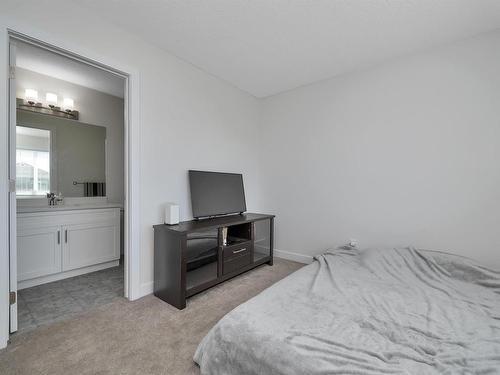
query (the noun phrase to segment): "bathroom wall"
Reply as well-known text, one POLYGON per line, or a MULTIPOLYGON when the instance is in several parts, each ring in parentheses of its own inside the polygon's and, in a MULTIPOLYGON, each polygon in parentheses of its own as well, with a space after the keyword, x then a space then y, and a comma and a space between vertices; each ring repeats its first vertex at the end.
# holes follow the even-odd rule
MULTIPOLYGON (((16 80, 17 86, 17 97, 22 99, 26 88, 36 89, 39 93, 39 97, 43 98, 46 92, 52 92, 59 95, 73 98, 75 103, 75 109, 79 111, 79 121, 74 123, 83 123, 101 126, 106 128, 106 169, 107 195, 109 201, 123 203, 124 199, 124 99, 101 92, 21 68, 17 68, 16 80)), ((68 196, 82 190, 81 186, 74 189, 66 185, 63 189, 69 192, 68 196)), ((44 116, 52 119, 59 120, 53 116, 44 116)))

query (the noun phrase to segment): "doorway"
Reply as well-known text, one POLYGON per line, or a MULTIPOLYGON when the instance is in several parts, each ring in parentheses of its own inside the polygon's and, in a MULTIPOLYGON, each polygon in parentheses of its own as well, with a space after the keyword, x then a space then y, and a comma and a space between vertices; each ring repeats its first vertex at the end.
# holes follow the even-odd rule
POLYGON ((9 97, 9 175, 11 190, 9 201, 10 281, 10 333, 22 328, 28 328, 70 316, 74 313, 85 311, 84 307, 107 302, 117 294, 133 300, 130 290, 131 216, 129 201, 131 192, 130 133, 128 90, 130 78, 127 74, 23 35, 11 32, 9 36, 9 60, 10 64, 9 97), (122 201, 108 202, 110 193, 117 185, 111 182, 110 174, 116 174, 116 160, 112 163, 113 158, 109 127, 84 123, 84 111, 78 111, 77 101, 61 91, 59 101, 57 89, 48 87, 47 74, 43 80, 44 90, 23 86, 21 96, 18 83, 21 71, 33 81, 33 71, 18 66, 18 60, 21 45, 25 49, 35 49, 39 55, 51 54, 55 60, 65 59, 70 65, 79 66, 80 72, 86 69, 122 80, 122 143, 121 147, 122 201), (91 140, 82 147, 93 159, 85 165, 71 166, 70 159, 76 155, 75 147, 82 146, 83 140, 91 140), (81 179, 68 175, 68 170, 81 171, 99 165, 104 172, 95 170, 81 179), (47 310, 47 303, 55 314, 33 314, 32 309, 47 310), (78 131, 77 135, 64 136, 72 126, 78 131), (70 145, 68 139, 78 140, 77 145, 70 145), (44 98, 36 97, 33 91, 42 94, 44 98), (36 245, 37 252, 29 251, 36 245), (41 139, 42 144, 32 145, 41 139), (70 196, 80 191, 82 195, 70 196), (103 154, 104 158, 99 159, 98 154, 103 154), (96 249, 107 253, 96 253, 96 249), (51 221, 40 227, 44 221, 51 221), (45 308, 39 304, 45 301, 45 308), (104 138, 98 136, 104 132, 104 138))

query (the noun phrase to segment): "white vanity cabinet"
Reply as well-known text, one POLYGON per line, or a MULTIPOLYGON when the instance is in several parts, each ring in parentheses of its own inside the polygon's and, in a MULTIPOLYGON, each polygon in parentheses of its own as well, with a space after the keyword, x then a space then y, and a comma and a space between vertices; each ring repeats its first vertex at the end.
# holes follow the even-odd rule
POLYGON ((68 225, 63 227, 64 241, 62 255, 62 269, 65 271, 114 260, 120 257, 119 236, 119 223, 110 222, 106 224, 96 224, 92 223, 68 225))
POLYGON ((106 208, 104 209, 67 210, 56 210, 49 212, 20 213, 17 220, 18 274, 18 288, 21 289, 82 274, 91 272, 118 265, 120 256, 120 208, 106 208))
POLYGON ((17 252, 18 276, 18 281, 33 279, 42 276, 54 274, 62 271, 61 227, 57 226, 46 226, 48 227, 18 229, 17 240, 18 251, 17 252))

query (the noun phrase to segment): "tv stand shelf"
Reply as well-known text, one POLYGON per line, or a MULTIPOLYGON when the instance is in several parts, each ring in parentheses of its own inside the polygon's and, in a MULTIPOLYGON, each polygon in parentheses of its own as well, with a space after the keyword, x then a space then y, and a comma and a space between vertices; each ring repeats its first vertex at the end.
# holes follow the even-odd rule
POLYGON ((273 249, 274 215, 247 213, 207 219, 182 222, 176 225, 169 225, 163 224, 154 226, 154 295, 179 309, 185 308, 187 298, 240 274, 263 264, 273 265, 273 249), (226 241, 223 240, 226 233, 226 241))

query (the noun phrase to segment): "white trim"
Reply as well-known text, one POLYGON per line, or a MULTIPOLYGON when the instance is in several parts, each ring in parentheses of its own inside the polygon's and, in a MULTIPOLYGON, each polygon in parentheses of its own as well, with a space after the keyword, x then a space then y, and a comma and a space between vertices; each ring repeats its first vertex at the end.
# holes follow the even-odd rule
POLYGON ((153 294, 154 288, 154 282, 152 281, 148 282, 145 282, 141 284, 141 296, 146 296, 152 294, 153 294))
POLYGON ((125 202, 124 206, 125 210, 124 222, 125 232, 124 238, 125 246, 124 250, 127 255, 125 257, 125 296, 130 300, 134 300, 141 297, 140 288, 140 250, 141 243, 140 220, 140 157, 141 153, 140 146, 140 80, 139 75, 136 71, 134 74, 130 74, 126 82, 124 105, 128 110, 125 114, 125 195, 125 202))
MULTIPOLYGON (((273 253, 275 257, 289 260, 305 264, 311 264, 314 260, 313 256, 307 255, 286 251, 281 250, 273 249, 273 253)), ((144 282, 141 285, 141 297, 152 294, 154 289, 154 281, 144 282)))
MULTIPOLYGON (((125 95, 125 135, 126 139, 125 202, 126 213, 125 218, 125 250, 126 254, 125 269, 125 287, 126 297, 133 301, 141 296, 140 272, 140 246, 141 242, 140 219, 140 114, 139 90, 140 86, 140 74, 138 70, 112 58, 76 45, 67 37, 62 34, 55 35, 49 34, 26 23, 13 22, 6 19, 0 19, 0 72, 7 75, 8 69, 8 51, 9 31, 29 37, 68 52, 73 55, 83 57, 87 61, 92 61, 101 66, 110 67, 117 72, 126 72, 127 80, 125 95)), ((7 80, 5 76, 0 81, 0 141, 3 145, 0 155, 0 236, 2 240, 0 247, 0 296, 5 296, 0 299, 0 348, 6 347, 9 336, 9 305, 8 301, 9 279, 8 212, 8 136, 8 107, 7 80)))
POLYGON ((275 257, 290 260, 301 263, 305 264, 309 264, 313 262, 313 256, 292 252, 275 249, 273 251, 275 257))
MULTIPOLYGON (((13 191, 9 193, 9 259, 9 292, 17 294, 17 239, 16 235, 17 231, 16 214, 17 207, 16 200, 16 192, 13 191)), ((8 125, 9 131, 9 146, 8 150, 9 166, 9 179, 16 180, 16 123, 17 119, 16 106, 16 77, 14 72, 14 77, 9 80, 8 103, 9 101, 9 121, 8 125)), ((9 328, 10 333, 16 332, 18 327, 18 304, 16 299, 15 303, 10 305, 9 328)), ((16 44, 9 39, 9 54, 8 58, 9 64, 9 68, 16 67, 16 44)))
POLYGON ((0 81, 0 182, 0 286, 0 321, 0 348, 6 347, 9 337, 9 301, 8 297, 9 293, 9 203, 8 161, 9 143, 8 130, 9 126, 8 95, 8 81, 4 75, 8 73, 9 40, 6 28, 2 27, 0 30, 0 72, 3 72, 0 81))
POLYGON ((18 282, 18 290, 19 290, 60 280, 81 275, 102 270, 109 268, 115 267, 119 266, 119 260, 112 261, 90 266, 54 274, 23 281, 18 282))
MULTIPOLYGON (((309 264, 313 262, 313 256, 305 255, 297 253, 285 251, 274 249, 273 252, 275 257, 283 259, 291 260, 297 262, 305 264, 309 264)), ((154 281, 146 282, 141 284, 141 296, 144 296, 152 294, 154 290, 154 281)))

